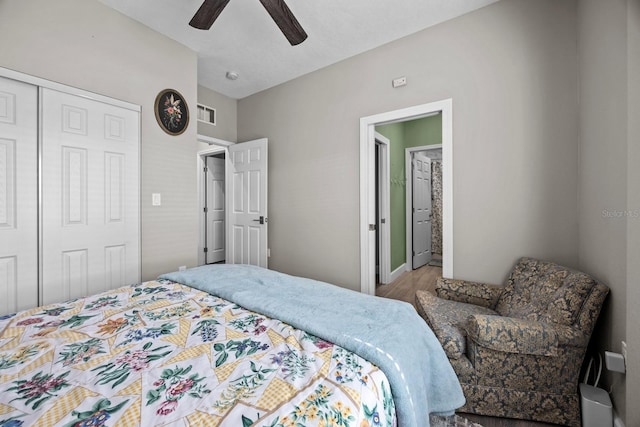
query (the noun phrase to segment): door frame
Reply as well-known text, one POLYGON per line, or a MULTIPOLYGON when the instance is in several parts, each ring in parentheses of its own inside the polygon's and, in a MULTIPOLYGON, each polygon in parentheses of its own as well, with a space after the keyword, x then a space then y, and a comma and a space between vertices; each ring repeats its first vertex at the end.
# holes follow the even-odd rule
MULTIPOLYGON (((413 201, 413 188, 409 184, 412 179, 411 164, 414 152, 419 152, 443 148, 443 144, 436 144, 431 145, 405 148, 405 179, 407 184, 405 189, 406 191, 406 204, 405 208, 406 220, 406 257, 407 261, 405 271, 412 271, 413 261, 409 262, 410 258, 412 261, 413 253, 413 219, 412 215, 413 201)), ((443 198, 444 196, 444 184, 443 186, 443 198)))
MULTIPOLYGON (((204 209, 206 201, 205 186, 205 177, 204 170, 206 163, 206 157, 212 156, 221 153, 225 153, 225 170, 227 170, 229 162, 229 156, 227 147, 235 144, 234 142, 223 140, 202 135, 198 135, 197 141, 209 144, 210 148, 198 151, 197 156, 197 181, 198 203, 198 227, 199 231, 198 246, 198 266, 205 265, 206 259, 204 254, 206 225, 205 220, 204 209)), ((228 195, 228 183, 225 178, 225 228, 229 222, 229 215, 227 193, 228 195)), ((229 259, 230 254, 229 250, 229 236, 225 229, 225 259, 229 259)))
POLYGON ((452 98, 364 117, 360 118, 360 248, 361 292, 366 294, 375 295, 375 196, 375 126, 418 119, 441 111, 442 115, 443 182, 443 276, 447 278, 453 278, 453 141, 452 98))
POLYGON ((379 264, 379 282, 385 284, 392 282, 390 254, 390 207, 389 203, 390 197, 390 186, 389 173, 390 167, 389 148, 390 140, 379 133, 375 131, 375 142, 379 143, 378 173, 379 189, 378 205, 379 215, 377 226, 379 237, 378 242, 379 264), (385 224, 380 220, 385 218, 385 224))
POLYGON ((142 114, 142 106, 111 97, 75 87, 56 82, 0 66, 0 77, 11 79, 39 87, 46 88, 73 95, 105 103, 111 105, 135 111, 142 114))

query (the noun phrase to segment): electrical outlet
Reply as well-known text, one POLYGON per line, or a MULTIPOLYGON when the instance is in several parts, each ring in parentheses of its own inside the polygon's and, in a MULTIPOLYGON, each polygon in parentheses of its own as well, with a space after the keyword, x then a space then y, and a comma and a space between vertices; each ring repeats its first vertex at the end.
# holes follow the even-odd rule
POLYGON ((267 257, 270 257, 271 255, 270 248, 268 248, 267 251, 267 257))
POLYGON ((394 79, 392 82, 392 86, 395 88, 407 85, 407 80, 406 76, 405 76, 394 79))
POLYGON ((621 353, 626 363, 627 355, 627 345, 625 341, 621 341, 621 353))
POLYGON ((179 266, 179 271, 184 271, 188 268, 184 265, 183 266, 179 266))
POLYGON ((626 372, 625 359, 622 354, 613 352, 605 351, 605 363, 607 370, 615 372, 624 373, 626 372))
POLYGON ((159 193, 152 193, 152 206, 161 206, 161 194, 159 193))

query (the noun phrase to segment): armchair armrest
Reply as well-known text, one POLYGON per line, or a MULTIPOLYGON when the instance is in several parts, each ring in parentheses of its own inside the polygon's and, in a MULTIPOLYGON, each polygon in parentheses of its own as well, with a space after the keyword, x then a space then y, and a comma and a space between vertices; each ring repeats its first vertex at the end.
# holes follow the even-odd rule
POLYGON ((474 341, 480 346, 502 352, 546 356, 557 356, 558 340, 558 335, 554 327, 550 324, 534 321, 491 315, 473 315, 468 318, 467 329, 468 338, 474 341))
POLYGON ((578 328, 572 326, 568 326, 556 324, 555 328, 558 338, 558 346, 579 347, 587 347, 589 343, 590 335, 585 334, 583 331, 578 328))
POLYGON ((436 283, 436 293, 438 297, 449 300, 472 304, 482 306, 487 308, 494 309, 500 296, 504 290, 504 286, 495 285, 491 285, 469 281, 439 278, 436 283))

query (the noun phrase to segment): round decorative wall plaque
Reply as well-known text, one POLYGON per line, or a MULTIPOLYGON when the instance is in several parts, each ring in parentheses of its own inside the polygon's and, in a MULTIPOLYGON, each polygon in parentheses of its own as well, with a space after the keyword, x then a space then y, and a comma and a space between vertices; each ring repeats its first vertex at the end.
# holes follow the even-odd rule
POLYGON ((154 103, 155 115, 160 127, 167 133, 171 135, 180 135, 186 130, 189 120, 189 114, 188 107, 184 98, 178 91, 171 89, 165 89, 158 94, 154 103))

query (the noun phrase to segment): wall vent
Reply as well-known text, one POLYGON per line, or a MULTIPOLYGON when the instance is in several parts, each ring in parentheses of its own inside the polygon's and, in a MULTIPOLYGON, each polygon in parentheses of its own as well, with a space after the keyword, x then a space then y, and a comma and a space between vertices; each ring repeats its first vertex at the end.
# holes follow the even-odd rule
POLYGON ((216 110, 208 106, 201 104, 197 104, 197 117, 198 121, 210 124, 216 126, 216 110))

